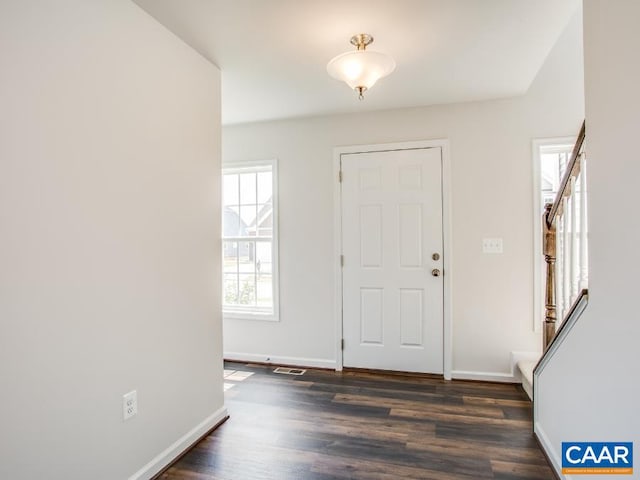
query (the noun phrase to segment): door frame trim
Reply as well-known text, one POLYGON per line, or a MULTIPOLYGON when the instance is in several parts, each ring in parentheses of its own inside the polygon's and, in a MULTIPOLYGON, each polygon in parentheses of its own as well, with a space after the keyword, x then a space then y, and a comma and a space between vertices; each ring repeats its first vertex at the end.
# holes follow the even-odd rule
POLYGON ((446 380, 450 380, 452 375, 453 337, 452 310, 452 230, 451 215, 452 211, 451 194, 451 172, 449 139, 436 139, 432 140, 397 142, 393 143, 345 146, 333 147, 334 199, 334 307, 336 362, 336 370, 341 371, 343 367, 343 354, 341 346, 343 335, 343 322, 342 313, 343 307, 342 270, 340 261, 342 253, 342 222, 341 213, 342 209, 341 186, 339 179, 342 155, 396 150, 423 149, 440 147, 442 158, 442 197, 443 239, 443 269, 444 273, 443 286, 443 375, 446 380))

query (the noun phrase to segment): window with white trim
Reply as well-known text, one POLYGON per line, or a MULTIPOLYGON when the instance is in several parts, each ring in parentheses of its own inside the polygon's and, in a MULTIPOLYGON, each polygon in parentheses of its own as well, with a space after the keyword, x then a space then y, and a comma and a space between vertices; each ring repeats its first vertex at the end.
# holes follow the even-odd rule
POLYGON ((558 144, 540 145, 538 153, 540 164, 540 196, 539 203, 541 216, 547 203, 553 203, 559 190, 561 181, 571 156, 573 144, 558 144))
POLYGON ((224 316, 229 317, 274 320, 278 319, 277 203, 277 172, 275 160, 261 162, 241 163, 223 167, 222 176, 222 208, 223 290, 222 295, 224 316))
POLYGON ((533 141, 533 230, 534 236, 533 240, 534 252, 534 306, 533 325, 534 331, 539 331, 541 326, 544 312, 544 278, 545 264, 542 252, 542 218, 545 204, 553 202, 559 189, 561 180, 570 158, 575 139, 570 137, 563 138, 539 139, 533 141))

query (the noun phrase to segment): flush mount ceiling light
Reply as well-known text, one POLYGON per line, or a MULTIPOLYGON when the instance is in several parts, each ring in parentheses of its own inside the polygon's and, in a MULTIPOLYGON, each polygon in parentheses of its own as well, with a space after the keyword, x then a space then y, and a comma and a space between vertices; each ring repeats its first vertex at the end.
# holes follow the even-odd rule
POLYGON ((356 51, 347 52, 337 56, 328 63, 327 68, 329 75, 348 84, 353 89, 357 91, 359 99, 362 100, 364 91, 370 89, 379 79, 388 75, 394 70, 396 65, 394 60, 388 55, 382 53, 371 51, 367 51, 366 47, 372 43, 374 39, 370 34, 359 34, 353 36, 350 40, 351 44, 357 47, 356 51))

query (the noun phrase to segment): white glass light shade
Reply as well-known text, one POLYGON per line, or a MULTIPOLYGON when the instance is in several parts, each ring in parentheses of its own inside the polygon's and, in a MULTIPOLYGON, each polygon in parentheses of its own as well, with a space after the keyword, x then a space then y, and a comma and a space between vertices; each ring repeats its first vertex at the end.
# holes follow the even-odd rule
POLYGON ((328 63, 327 68, 329 75, 348 84, 353 89, 360 87, 368 90, 381 78, 388 75, 394 70, 396 65, 394 60, 388 55, 373 51, 365 50, 359 50, 341 54, 334 58, 328 63))

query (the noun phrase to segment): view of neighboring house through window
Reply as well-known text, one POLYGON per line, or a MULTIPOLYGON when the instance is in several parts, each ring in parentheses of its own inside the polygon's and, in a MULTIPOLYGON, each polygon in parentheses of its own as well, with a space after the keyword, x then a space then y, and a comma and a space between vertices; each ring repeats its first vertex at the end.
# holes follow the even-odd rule
POLYGON ((225 317, 260 318, 267 320, 277 320, 277 257, 276 164, 274 160, 256 163, 235 165, 223 168, 223 215, 222 222, 223 242, 223 309, 225 317))

